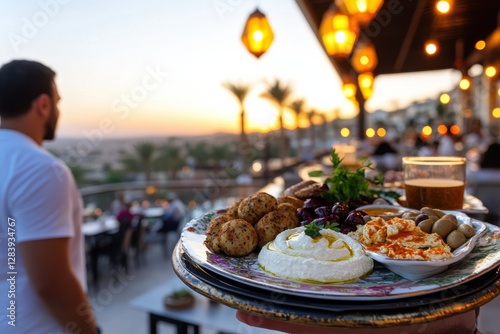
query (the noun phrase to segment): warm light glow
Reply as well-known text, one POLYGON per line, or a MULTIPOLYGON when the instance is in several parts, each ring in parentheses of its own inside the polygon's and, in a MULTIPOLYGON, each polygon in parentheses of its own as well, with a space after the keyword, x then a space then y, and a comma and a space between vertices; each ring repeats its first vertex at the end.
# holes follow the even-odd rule
POLYGON ((349 137, 350 133, 350 130, 347 128, 342 128, 340 132, 341 136, 345 138, 349 137))
POLYGON ((448 104, 451 100, 451 98, 449 94, 444 93, 443 95, 442 93, 439 99, 442 104, 448 104))
POLYGON ((497 94, 498 92, 499 97, 500 95, 500 88, 499 88, 497 94))
POLYGON ((156 193, 157 192, 157 188, 154 186, 147 186, 145 189, 145 193, 148 195, 152 195, 156 193))
POLYGON ((370 128, 366 129, 365 133, 367 138, 373 138, 375 135, 375 130, 373 128, 370 128))
POLYGON ((465 90, 469 89, 471 84, 469 79, 465 77, 463 78, 462 78, 459 84, 460 89, 465 90))
POLYGON ((458 135, 459 134, 461 130, 459 126, 457 125, 452 125, 450 128, 450 132, 455 135, 458 135))
POLYGON ((348 99, 352 99, 355 97, 356 91, 356 85, 352 83, 347 83, 343 84, 343 90, 344 96, 348 99))
POLYGON ((495 67, 493 66, 489 66, 485 69, 485 73, 487 77, 491 77, 490 78, 495 76, 497 72, 495 67))
POLYGON ((265 15, 257 9, 249 16, 249 17, 246 23, 241 37, 243 43, 249 52, 256 56, 258 58, 267 51, 274 39, 274 35, 269 23, 265 15))
POLYGON ((349 17, 338 10, 335 6, 331 6, 324 14, 320 27, 320 34, 325 48, 328 54, 332 56, 342 57, 346 57, 350 55, 359 33, 359 27, 349 17))
POLYGON ((355 49, 351 58, 351 63, 355 70, 359 73, 369 72, 373 72, 377 65, 378 60, 375 48, 373 43, 369 43, 355 49))
POLYGON ((438 48, 437 42, 435 41, 428 41, 425 45, 425 50, 428 55, 433 55, 437 52, 438 48))
POLYGON ((253 162, 252 166, 252 170, 257 173, 263 170, 263 166, 261 162, 257 161, 256 161, 254 162, 253 162))
POLYGON ((261 42, 263 38, 263 32, 259 30, 253 33, 253 39, 257 42, 261 42))
POLYGON ((427 137, 429 137, 432 133, 433 132, 431 126, 427 125, 422 128, 422 134, 427 137))
POLYGON ((449 1, 447 0, 440 0, 436 3, 436 7, 437 11, 443 14, 447 14, 450 10, 450 8, 451 6, 449 1))
POLYGON ((492 116, 495 118, 500 118, 500 108, 494 108, 492 111, 492 116))
POLYGON ((480 40, 476 42, 475 47, 478 50, 483 50, 486 46, 486 45, 485 41, 481 40, 480 40))
POLYGON ((475 64, 471 66, 467 72, 467 73, 469 77, 474 77, 482 75, 484 70, 482 65, 480 64, 475 64))
POLYGON ((363 96, 365 100, 369 99, 371 96, 373 92, 373 81, 374 79, 372 73, 362 73, 358 75, 358 83, 363 96))
POLYGON ((438 134, 439 133, 441 135, 445 135, 448 131, 448 129, 446 125, 442 124, 437 127, 438 134))
POLYGON ((362 27, 363 26, 367 25, 376 15, 380 9, 384 1, 382 0, 336 0, 335 2, 337 6, 344 9, 346 13, 359 23, 362 27))
POLYGON ((385 137, 386 134, 386 130, 383 128, 378 128, 377 131, 377 135, 380 137, 385 137))

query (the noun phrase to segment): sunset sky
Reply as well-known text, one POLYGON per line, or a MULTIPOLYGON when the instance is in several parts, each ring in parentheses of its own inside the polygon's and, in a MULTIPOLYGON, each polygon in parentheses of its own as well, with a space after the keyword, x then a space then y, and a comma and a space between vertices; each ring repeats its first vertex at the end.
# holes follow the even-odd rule
MULTIPOLYGON (((258 96, 267 83, 276 78, 293 84, 295 98, 305 98, 309 108, 326 113, 330 119, 335 108, 340 108, 342 118, 352 117, 356 113, 351 105, 342 95, 340 80, 294 0, 253 1, 205 0, 174 1, 170 0, 120 1, 26 0, 22 1, 1 1, 0 6, 2 17, 0 24, 0 64, 16 59, 33 59, 44 63, 57 71, 57 82, 62 99, 60 107, 62 113, 58 134, 62 137, 77 137, 106 125, 104 135, 110 137, 152 135, 206 134, 219 131, 238 132, 238 105, 232 95, 221 86, 224 81, 248 83, 254 86, 246 104, 250 130, 271 129, 276 127, 276 111, 273 105, 258 96), (244 22, 257 5, 267 15, 276 37, 269 51, 258 59, 247 52, 240 40, 244 22)), ((368 101, 367 110, 373 111, 379 108, 390 110, 405 106, 415 100, 437 97, 442 92, 450 89, 459 79, 452 70, 414 75, 383 76, 376 79, 373 97, 368 101)), ((293 127, 293 123, 288 116, 286 126, 293 127)))

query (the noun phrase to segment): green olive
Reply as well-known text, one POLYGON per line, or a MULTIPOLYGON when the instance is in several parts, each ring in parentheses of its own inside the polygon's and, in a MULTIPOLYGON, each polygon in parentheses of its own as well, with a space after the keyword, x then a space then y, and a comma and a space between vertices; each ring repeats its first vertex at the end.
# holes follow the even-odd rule
POLYGON ((445 218, 449 219, 455 223, 456 224, 458 224, 458 221, 456 216, 452 214, 446 214, 442 217, 440 218, 445 218))
POLYGON ((469 238, 475 235, 475 231, 473 227, 465 223, 458 226, 457 230, 463 233, 465 237, 469 238))
POLYGON ((442 211, 438 209, 434 209, 435 214, 440 218, 441 218, 446 215, 445 214, 443 211, 442 211))
POLYGON ((448 245, 452 250, 456 249, 462 245, 466 242, 466 238, 464 234, 461 232, 457 230, 450 232, 446 239, 446 242, 448 245))
POLYGON ((431 215, 430 217, 429 215, 429 219, 430 219, 434 222, 436 222, 439 218, 439 217, 435 215, 431 215))
POLYGON ((418 226, 422 231, 427 233, 431 233, 434 222, 430 219, 426 219, 419 222, 418 226))
POLYGON ((448 219, 443 219, 441 218, 434 223, 432 227, 432 233, 436 233, 442 237, 444 239, 446 238, 448 234, 452 231, 453 227, 453 222, 448 219))
POLYGON ((429 217, 432 216, 437 216, 437 214, 434 209, 427 207, 422 207, 420 211, 425 214, 429 216, 429 217))

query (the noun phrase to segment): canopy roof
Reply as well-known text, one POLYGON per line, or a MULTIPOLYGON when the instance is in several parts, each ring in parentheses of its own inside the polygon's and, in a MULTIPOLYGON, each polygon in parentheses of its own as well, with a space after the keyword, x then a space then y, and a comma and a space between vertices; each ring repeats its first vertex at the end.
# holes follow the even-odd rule
MULTIPOLYGON (((500 60, 498 49, 500 49, 500 29, 498 23, 500 7, 500 0, 455 0, 451 12, 445 15, 437 15, 434 0, 386 0, 376 18, 363 29, 361 35, 367 36, 374 43, 378 57, 378 64, 373 75, 448 69, 454 68, 465 69, 478 62, 490 62, 500 60), (429 39, 436 39, 439 44, 439 52, 432 57, 424 53, 424 44, 429 39), (475 50, 475 43, 479 40, 487 40, 487 48, 482 51, 475 50), (498 37, 492 36, 496 28, 498 37)), ((318 31, 323 15, 334 1, 330 0, 296 0, 309 24, 321 41, 318 31)), ((353 71, 348 60, 331 58, 333 64, 343 79, 353 71)))

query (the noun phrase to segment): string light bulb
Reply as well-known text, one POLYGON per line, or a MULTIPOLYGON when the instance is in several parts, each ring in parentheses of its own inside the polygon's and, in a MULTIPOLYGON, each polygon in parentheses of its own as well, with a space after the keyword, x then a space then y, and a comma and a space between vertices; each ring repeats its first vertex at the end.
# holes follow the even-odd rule
POLYGON ((437 11, 442 14, 447 14, 449 13, 451 8, 451 4, 449 0, 439 0, 438 2, 437 0, 436 7, 437 11))
POLYGON ((460 80, 459 85, 460 89, 464 90, 468 90, 470 87, 471 83, 469 78, 465 77, 464 77, 460 80))
POLYGON ((486 46, 486 42, 484 40, 480 40, 475 43, 475 48, 478 50, 483 50, 486 46))
POLYGON ((434 40, 430 40, 426 42, 424 48, 425 48, 425 52, 429 55, 433 55, 437 53, 438 49, 438 43, 434 40))
POLYGON ((490 65, 491 66, 486 67, 485 71, 485 75, 490 78, 494 77, 497 73, 496 69, 495 67, 490 65))

